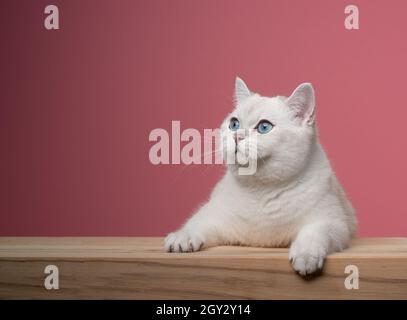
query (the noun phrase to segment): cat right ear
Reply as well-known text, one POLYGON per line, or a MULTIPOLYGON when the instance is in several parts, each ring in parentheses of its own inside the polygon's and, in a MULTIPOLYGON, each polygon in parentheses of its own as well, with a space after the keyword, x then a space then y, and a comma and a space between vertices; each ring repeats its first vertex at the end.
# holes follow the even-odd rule
POLYGON ((313 125, 315 118, 315 95, 313 87, 311 83, 303 83, 297 87, 291 95, 291 96, 287 98, 286 103, 294 112, 297 119, 298 117, 302 122, 305 121, 309 125, 313 125))
POLYGON ((237 77, 236 76, 235 85, 235 98, 237 103, 239 103, 241 102, 251 95, 251 93, 249 89, 245 83, 241 78, 237 77))

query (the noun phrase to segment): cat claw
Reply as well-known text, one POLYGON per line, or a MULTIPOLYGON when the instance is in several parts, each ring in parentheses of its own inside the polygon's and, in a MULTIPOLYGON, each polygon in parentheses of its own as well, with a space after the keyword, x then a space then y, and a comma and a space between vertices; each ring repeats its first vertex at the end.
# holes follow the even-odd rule
POLYGON ((198 237, 192 235, 185 231, 179 231, 177 232, 171 233, 166 237, 165 242, 165 250, 168 252, 174 252, 185 253, 197 251, 201 249, 203 245, 203 241, 198 237))

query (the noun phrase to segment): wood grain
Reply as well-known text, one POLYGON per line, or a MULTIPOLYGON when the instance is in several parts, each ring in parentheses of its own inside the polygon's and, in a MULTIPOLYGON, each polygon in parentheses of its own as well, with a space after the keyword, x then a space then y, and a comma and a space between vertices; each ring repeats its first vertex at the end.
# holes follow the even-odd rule
POLYGON ((349 248, 342 252, 333 254, 327 258, 323 273, 318 277, 306 280, 294 273, 288 261, 288 248, 217 247, 194 253, 167 253, 163 251, 163 238, 91 237, 81 237, 69 238, 62 237, 42 238, 20 237, 18 238, 0 238, 0 299, 187 299, 407 299, 407 238, 367 238, 354 240, 349 248), (60 276, 60 290, 45 290, 44 285, 44 268, 50 264, 58 265, 60 276), (359 270, 359 290, 349 290, 345 288, 344 281, 347 276, 344 272, 346 265, 356 265, 359 270))

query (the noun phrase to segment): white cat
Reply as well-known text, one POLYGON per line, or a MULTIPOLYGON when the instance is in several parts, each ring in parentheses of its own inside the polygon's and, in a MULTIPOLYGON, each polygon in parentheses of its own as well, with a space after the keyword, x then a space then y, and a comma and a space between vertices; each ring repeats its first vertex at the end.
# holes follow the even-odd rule
POLYGON ((357 224, 354 211, 332 169, 323 149, 318 140, 315 124, 315 100, 313 86, 308 83, 300 84, 288 98, 279 96, 270 98, 251 92, 243 81, 237 77, 235 87, 237 104, 235 110, 226 118, 221 126, 222 138, 232 142, 237 154, 244 155, 252 161, 257 161, 257 169, 253 175, 239 175, 239 163, 229 164, 226 174, 214 189, 208 202, 201 207, 184 225, 181 229, 168 235, 165 240, 165 249, 170 252, 188 252, 219 245, 237 245, 271 247, 281 247, 290 245, 289 258, 294 269, 301 275, 311 274, 321 269, 326 256, 330 253, 344 249, 355 232, 357 224), (239 129, 249 130, 249 135, 238 135, 239 129), (254 148, 256 157, 252 159, 247 151, 254 148))

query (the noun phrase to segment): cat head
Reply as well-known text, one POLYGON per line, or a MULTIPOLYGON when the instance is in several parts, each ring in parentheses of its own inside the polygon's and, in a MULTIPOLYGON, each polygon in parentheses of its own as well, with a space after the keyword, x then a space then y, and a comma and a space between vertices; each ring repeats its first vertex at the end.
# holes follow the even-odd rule
POLYGON ((235 89, 236 106, 234 110, 226 117, 221 126, 221 147, 224 155, 227 159, 229 169, 235 174, 239 174, 239 169, 256 161, 256 169, 252 176, 265 180, 270 179, 280 181, 284 181, 297 174, 306 166, 315 143, 316 132, 315 127, 315 99, 313 86, 309 83, 304 83, 298 86, 289 97, 278 96, 274 97, 265 97, 250 91, 243 80, 236 78, 235 89), (230 164, 232 158, 237 160, 230 164))

